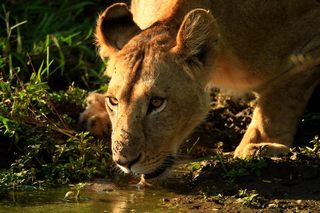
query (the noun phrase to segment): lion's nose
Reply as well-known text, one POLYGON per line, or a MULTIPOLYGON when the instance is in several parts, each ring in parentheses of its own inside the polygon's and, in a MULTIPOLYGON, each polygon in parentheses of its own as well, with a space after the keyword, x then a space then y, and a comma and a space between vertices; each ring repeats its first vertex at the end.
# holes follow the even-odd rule
POLYGON ((129 166, 129 160, 124 156, 113 156, 113 159, 115 163, 126 168, 130 167, 129 166))
POLYGON ((140 160, 141 156, 142 156, 141 153, 137 156, 139 157, 133 158, 133 160, 131 160, 126 156, 113 156, 113 158, 114 162, 121 166, 122 166, 130 170, 131 170, 131 167, 140 160))

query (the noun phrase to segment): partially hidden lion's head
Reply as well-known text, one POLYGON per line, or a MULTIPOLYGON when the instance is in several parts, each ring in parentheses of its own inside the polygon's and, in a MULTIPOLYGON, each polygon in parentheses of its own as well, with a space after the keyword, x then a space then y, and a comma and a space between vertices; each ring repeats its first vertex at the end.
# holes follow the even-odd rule
POLYGON ((112 6, 105 10, 99 17, 96 30, 96 37, 102 58, 109 58, 106 72, 111 78, 106 96, 106 106, 112 125, 112 148, 113 160, 125 173, 144 174, 146 179, 154 178, 165 172, 172 164, 179 146, 187 136, 204 118, 208 110, 208 95, 206 91, 206 85, 210 74, 209 70, 213 63, 208 59, 215 55, 216 47, 216 35, 212 26, 214 22, 213 18, 207 11, 200 9, 193 10, 185 16, 182 22, 175 20, 163 20, 142 31, 134 22, 131 14, 126 5, 120 3, 112 6))

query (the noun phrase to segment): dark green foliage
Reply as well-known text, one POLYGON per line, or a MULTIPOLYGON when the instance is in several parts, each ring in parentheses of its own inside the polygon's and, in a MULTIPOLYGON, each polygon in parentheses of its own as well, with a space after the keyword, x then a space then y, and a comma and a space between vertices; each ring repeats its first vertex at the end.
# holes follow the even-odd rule
POLYGON ((80 131, 77 123, 78 116, 84 107, 84 100, 87 94, 84 89, 99 89, 98 85, 105 85, 105 80, 102 76, 104 65, 99 62, 94 45, 93 31, 97 14, 102 8, 98 1, 83 1, 67 0, 49 1, 37 0, 33 1, 7 0, 1 3, 0 14, 0 194, 4 193, 9 190, 21 189, 28 185, 39 187, 50 184, 64 184, 97 177, 103 177, 107 175, 110 159, 108 152, 108 141, 97 140, 85 132, 80 131))

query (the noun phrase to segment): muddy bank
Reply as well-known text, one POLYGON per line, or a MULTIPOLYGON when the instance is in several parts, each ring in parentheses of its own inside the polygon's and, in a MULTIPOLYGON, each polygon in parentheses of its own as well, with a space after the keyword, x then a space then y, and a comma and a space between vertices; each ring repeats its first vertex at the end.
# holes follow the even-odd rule
POLYGON ((167 189, 174 191, 178 196, 166 200, 167 205, 178 209, 193 212, 209 212, 213 210, 219 212, 295 212, 299 211, 308 212, 320 212, 320 159, 300 157, 297 159, 292 160, 289 156, 281 159, 274 160, 266 159, 254 160, 247 162, 232 159, 230 154, 229 154, 220 159, 193 160, 187 163, 180 163, 170 174, 168 179, 158 184, 167 189))

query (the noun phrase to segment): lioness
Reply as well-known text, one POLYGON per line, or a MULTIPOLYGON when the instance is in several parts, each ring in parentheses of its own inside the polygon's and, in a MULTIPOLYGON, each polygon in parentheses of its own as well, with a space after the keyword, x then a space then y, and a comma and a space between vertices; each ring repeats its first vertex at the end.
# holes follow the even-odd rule
POLYGON ((267 1, 255 0, 166 0, 132 0, 132 13, 125 4, 117 3, 106 9, 98 18, 96 29, 96 37, 102 58, 109 58, 106 74, 111 78, 107 93, 103 95, 92 94, 90 100, 94 100, 82 116, 89 120, 99 114, 102 118, 95 123, 101 133, 104 128, 103 118, 108 119, 105 110, 109 114, 112 126, 112 146, 113 160, 126 173, 144 174, 145 179, 155 178, 165 172, 172 164, 179 146, 188 135, 205 117, 209 108, 208 92, 211 86, 241 91, 254 91, 259 97, 252 120, 240 144, 235 150, 234 157, 246 158, 252 155, 258 149, 262 149, 265 155, 272 156, 287 152, 292 143, 298 121, 312 92, 320 79, 320 68, 314 63, 320 55, 320 3, 315 0, 271 0, 267 1))

